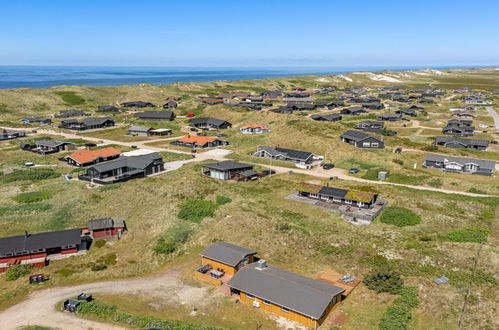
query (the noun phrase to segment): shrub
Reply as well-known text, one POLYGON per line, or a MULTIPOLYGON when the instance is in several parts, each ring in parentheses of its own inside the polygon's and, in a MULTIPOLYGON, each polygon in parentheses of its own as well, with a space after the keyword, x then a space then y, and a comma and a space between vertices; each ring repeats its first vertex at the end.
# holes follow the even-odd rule
POLYGON ((468 191, 468 192, 478 194, 487 194, 487 192, 482 190, 477 189, 473 187, 474 188, 470 188, 468 191))
POLYGON ((39 212, 50 210, 53 206, 47 203, 31 203, 29 204, 18 205, 5 207, 0 207, 0 216, 9 213, 20 212, 24 213, 39 212))
POLYGON ((59 92, 54 92, 54 94, 60 96, 61 98, 66 104, 71 105, 80 105, 84 103, 85 103, 85 99, 75 93, 76 92, 70 91, 57 91, 59 92))
POLYGON ((53 178, 59 177, 58 173, 52 169, 26 169, 22 170, 18 170, 11 173, 0 176, 0 182, 7 183, 19 181, 40 181, 53 178))
POLYGON ((208 217, 212 217, 218 205, 210 201, 202 200, 191 199, 184 202, 180 204, 180 210, 177 216, 181 219, 188 220, 197 223, 201 222, 203 218, 208 217))
POLYGON ((420 224, 421 220, 420 216, 411 210, 403 207, 395 206, 388 206, 383 212, 380 218, 380 220, 382 223, 394 225, 399 227, 410 226, 420 224))
POLYGON ((422 148, 420 149, 424 151, 434 152, 438 151, 438 147, 435 145, 430 145, 426 146, 422 148))
POLYGON ((217 196, 216 197, 216 203, 219 205, 223 205, 231 202, 232 200, 231 198, 224 196, 219 196, 221 195, 217 196))
POLYGON ((392 161, 397 164, 402 165, 405 163, 401 160, 399 159, 393 159, 392 161))
POLYGON ((13 197, 13 198, 16 202, 26 204, 26 203, 30 203, 39 202, 44 200, 49 199, 52 197, 52 193, 48 192, 35 191, 33 192, 29 192, 21 193, 13 197))
POLYGON ((473 227, 467 228, 455 230, 447 234, 446 237, 449 240, 455 242, 462 242, 481 243, 486 241, 489 231, 481 228, 473 227))
POLYGON ((394 294, 398 294, 401 290, 403 286, 403 281, 400 276, 400 274, 391 270, 385 269, 383 270, 379 270, 369 275, 365 278, 364 282, 368 288, 379 293, 382 292, 386 292, 394 294))
POLYGON ((180 223, 170 228, 164 235, 159 238, 154 247, 153 251, 158 254, 170 254, 176 251, 179 247, 181 245, 187 242, 193 231, 188 224, 180 223))
POLYGON ((411 310, 419 305, 418 294, 416 287, 405 287, 400 290, 400 296, 393 301, 392 305, 389 306, 383 316, 379 324, 379 329, 384 330, 392 330, 407 329, 409 323, 412 317, 411 310))
POLYGON ((101 271, 107 269, 107 266, 104 264, 94 264, 91 266, 91 270, 94 271, 101 271))
POLYGON ((33 265, 29 264, 26 264, 22 265, 16 265, 12 267, 9 268, 6 272, 6 280, 9 281, 13 281, 18 279, 31 273, 32 269, 33 269, 33 265))
POLYGON ((442 180, 437 178, 437 179, 432 180, 428 182, 428 185, 432 187, 438 188, 442 186, 442 180))
POLYGON ((106 245, 106 241, 104 240, 97 240, 96 242, 95 240, 94 246, 97 248, 101 248, 105 246, 106 245))

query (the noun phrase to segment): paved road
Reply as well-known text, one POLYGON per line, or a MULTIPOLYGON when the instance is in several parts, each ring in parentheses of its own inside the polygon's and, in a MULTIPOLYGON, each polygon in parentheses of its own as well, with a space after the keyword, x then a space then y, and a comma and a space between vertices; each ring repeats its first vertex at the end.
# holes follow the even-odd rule
POLYGON ((496 131, 499 131, 499 115, 491 106, 487 106, 486 109, 491 117, 493 118, 496 129, 496 131))

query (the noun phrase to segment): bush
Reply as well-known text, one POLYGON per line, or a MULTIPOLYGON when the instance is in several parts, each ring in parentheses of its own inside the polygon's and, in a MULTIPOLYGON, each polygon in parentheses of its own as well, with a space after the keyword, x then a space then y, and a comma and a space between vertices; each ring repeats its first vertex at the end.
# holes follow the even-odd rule
POLYGON ((191 199, 193 200, 188 200, 180 204, 180 210, 177 216, 181 219, 188 220, 197 223, 201 222, 203 218, 208 217, 213 217, 214 213, 218 206, 218 205, 210 201, 203 200, 199 200, 191 199))
POLYGON ((392 161, 397 164, 402 165, 405 163, 401 160, 399 159, 393 159, 392 161))
POLYGON ((13 213, 18 212, 23 213, 40 212, 50 210, 53 206, 47 203, 32 203, 30 204, 17 205, 5 207, 0 207, 0 216, 9 213, 13 213))
POLYGON ((91 270, 94 271, 101 271, 107 269, 107 266, 104 264, 94 264, 91 266, 91 270))
POLYGON ((232 200, 231 198, 224 196, 219 196, 221 195, 217 196, 216 197, 216 204, 221 205, 223 205, 231 202, 232 200))
POLYGON ((158 254, 170 254, 174 252, 183 244, 187 242, 193 231, 188 224, 181 223, 172 227, 163 235, 159 238, 154 247, 153 251, 158 254))
POLYGON ((13 197, 13 201, 14 200, 19 203, 24 203, 22 204, 38 202, 49 199, 51 198, 53 194, 49 192, 33 191, 35 192, 29 192, 21 193, 13 197))
POLYGON ((96 240, 94 244, 95 248, 101 248, 105 246, 106 245, 106 241, 104 240, 96 240))
POLYGON ((426 146, 420 149, 423 151, 435 152, 439 150, 437 146, 435 145, 430 145, 426 146))
POLYGON ((435 179, 428 182, 428 184, 429 186, 433 187, 438 188, 442 186, 442 180, 440 179, 435 179))
POLYGON ((485 194, 486 196, 487 192, 485 191, 474 188, 470 188, 468 191, 468 192, 478 194, 485 194))
POLYGON ((84 103, 85 103, 85 99, 75 93, 76 92, 70 91, 57 91, 59 92, 54 92, 54 94, 60 96, 61 98, 66 104, 71 105, 80 105, 84 103))
POLYGON ((33 269, 33 265, 29 264, 26 264, 22 265, 16 265, 12 267, 9 268, 6 272, 6 280, 9 281, 13 281, 18 279, 31 273, 32 269, 33 269))
POLYGON ((421 220, 420 216, 411 210, 403 207, 395 206, 388 206, 381 215, 380 220, 382 223, 394 225, 400 227, 410 226, 420 224, 421 220))
POLYGON ((399 294, 403 286, 403 281, 400 276, 400 274, 391 270, 385 269, 387 270, 379 270, 369 275, 365 278, 364 282, 369 289, 378 292, 376 293, 386 292, 394 294, 399 294))
POLYGON ((411 310, 419 305, 418 294, 417 289, 413 287, 406 287, 401 289, 400 296, 393 301, 392 305, 389 306, 383 316, 379 324, 379 328, 382 330, 392 330, 407 329, 409 323, 412 317, 411 310))
POLYGON ((462 242, 481 243, 486 241, 489 231, 481 228, 473 227, 467 228, 455 230, 447 234, 446 237, 449 240, 455 242, 462 242))
POLYGON ((59 177, 58 173, 52 169, 27 169, 23 170, 18 170, 11 173, 0 176, 0 182, 7 183, 19 181, 40 181, 53 178, 59 177))

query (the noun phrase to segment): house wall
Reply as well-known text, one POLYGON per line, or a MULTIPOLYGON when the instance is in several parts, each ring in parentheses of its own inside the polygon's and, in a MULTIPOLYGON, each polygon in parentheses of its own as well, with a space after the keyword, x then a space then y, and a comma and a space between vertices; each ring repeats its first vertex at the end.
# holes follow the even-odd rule
POLYGON ((218 262, 214 260, 203 257, 202 258, 202 265, 210 264, 213 268, 213 269, 217 269, 219 268, 223 270, 226 274, 230 275, 234 275, 237 271, 236 267, 234 267, 218 262))

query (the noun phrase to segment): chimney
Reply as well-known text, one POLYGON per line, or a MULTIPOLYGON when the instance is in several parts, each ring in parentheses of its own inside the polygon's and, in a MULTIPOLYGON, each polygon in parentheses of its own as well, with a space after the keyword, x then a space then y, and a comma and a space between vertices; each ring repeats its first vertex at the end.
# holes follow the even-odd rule
POLYGON ((262 270, 266 269, 268 267, 267 264, 266 260, 262 259, 261 259, 257 261, 257 267, 256 265, 255 269, 262 270))
POLYGON ((30 235, 29 235, 28 231, 25 231, 25 236, 24 234, 25 238, 25 239, 29 238, 30 235))

